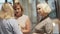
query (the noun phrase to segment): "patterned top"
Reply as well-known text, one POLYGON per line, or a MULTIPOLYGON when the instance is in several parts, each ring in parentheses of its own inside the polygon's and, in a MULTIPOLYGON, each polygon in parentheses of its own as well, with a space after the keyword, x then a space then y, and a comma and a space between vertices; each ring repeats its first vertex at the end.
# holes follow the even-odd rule
POLYGON ((26 27, 26 21, 28 18, 28 16, 24 15, 23 15, 17 19, 19 26, 20 27, 23 29, 26 27))

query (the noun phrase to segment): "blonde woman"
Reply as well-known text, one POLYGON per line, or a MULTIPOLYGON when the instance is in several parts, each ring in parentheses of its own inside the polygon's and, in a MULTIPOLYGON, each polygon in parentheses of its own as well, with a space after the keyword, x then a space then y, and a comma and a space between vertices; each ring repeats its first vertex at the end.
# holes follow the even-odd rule
POLYGON ((54 34, 52 33, 53 31, 53 24, 51 23, 53 23, 52 19, 48 16, 51 11, 51 9, 47 3, 39 3, 41 4, 37 4, 37 11, 40 16, 42 16, 43 20, 42 18, 41 21, 36 25, 35 30, 36 28, 36 33, 33 34, 39 33, 37 34, 45 34, 43 33, 48 34, 54 34))
POLYGON ((2 11, 0 15, 1 16, 3 17, 0 17, 1 18, 3 19, 3 23, 5 28, 2 28, 2 33, 0 34, 22 34, 22 33, 18 26, 17 22, 14 18, 14 11, 12 7, 9 3, 4 3, 2 7, 2 11), (4 31, 4 29, 5 29, 5 30, 4 31))

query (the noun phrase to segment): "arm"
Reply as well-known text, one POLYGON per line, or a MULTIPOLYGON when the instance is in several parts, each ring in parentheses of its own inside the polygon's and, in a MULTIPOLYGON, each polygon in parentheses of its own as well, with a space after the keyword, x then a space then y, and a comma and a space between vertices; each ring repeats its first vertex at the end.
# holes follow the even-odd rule
POLYGON ((45 27, 47 23, 47 19, 46 19, 42 21, 36 25, 35 29, 35 33, 41 33, 41 34, 45 33, 45 27))
POLYGON ((46 24, 47 23, 46 20, 43 20, 43 21, 37 24, 35 28, 37 30, 41 30, 46 24))
POLYGON ((52 31, 53 26, 52 28, 52 22, 50 18, 44 20, 35 27, 36 30, 39 30, 39 33, 41 31, 42 33, 42 29, 45 25, 45 29, 47 33, 51 33, 52 31))
POLYGON ((29 23, 31 23, 29 19, 29 17, 26 21, 26 25, 25 29, 22 29, 23 33, 29 33, 30 32, 30 28, 31 24, 29 23))
POLYGON ((49 27, 45 28, 48 30, 46 30, 48 34, 54 33, 53 32, 53 24, 51 24, 55 22, 51 21, 49 23, 49 20, 47 26, 49 27))

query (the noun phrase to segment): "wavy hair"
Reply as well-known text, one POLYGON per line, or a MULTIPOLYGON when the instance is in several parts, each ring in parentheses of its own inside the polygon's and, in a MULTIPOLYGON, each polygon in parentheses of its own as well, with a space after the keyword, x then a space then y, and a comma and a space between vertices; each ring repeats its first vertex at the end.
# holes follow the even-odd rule
POLYGON ((36 5, 39 6, 43 9, 45 13, 50 13, 51 11, 51 10, 50 6, 46 3, 41 3, 36 5))
POLYGON ((14 11, 12 7, 9 3, 5 3, 2 5, 2 11, 4 13, 4 18, 10 18, 14 16, 14 11), (8 9, 8 11, 6 9, 8 9), (5 10, 6 10, 6 11, 5 10))

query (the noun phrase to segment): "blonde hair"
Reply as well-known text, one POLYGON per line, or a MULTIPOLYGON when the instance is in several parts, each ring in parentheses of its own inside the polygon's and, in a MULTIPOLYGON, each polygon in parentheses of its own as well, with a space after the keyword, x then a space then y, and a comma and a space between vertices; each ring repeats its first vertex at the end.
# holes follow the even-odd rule
POLYGON ((43 9, 45 13, 49 14, 51 11, 51 10, 50 6, 46 3, 41 3, 36 6, 39 6, 43 9))
POLYGON ((14 11, 12 7, 9 3, 4 3, 2 6, 2 11, 4 14, 3 18, 4 17, 5 18, 10 18, 14 16, 14 11), (9 11, 5 11, 6 7, 8 10, 9 11))

